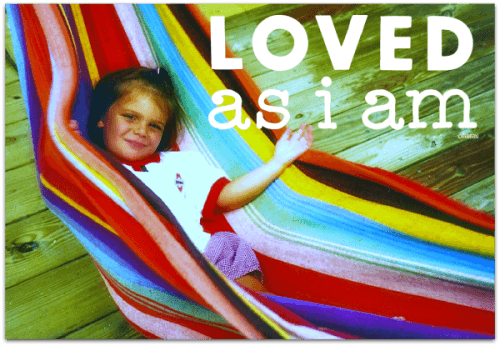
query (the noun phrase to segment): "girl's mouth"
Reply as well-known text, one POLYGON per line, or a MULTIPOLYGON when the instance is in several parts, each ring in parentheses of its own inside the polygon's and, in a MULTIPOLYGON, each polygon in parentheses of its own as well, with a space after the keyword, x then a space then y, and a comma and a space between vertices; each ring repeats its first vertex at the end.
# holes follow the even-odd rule
POLYGON ((140 150, 147 146, 146 145, 146 144, 139 142, 131 140, 125 140, 128 144, 131 147, 136 150, 140 150))

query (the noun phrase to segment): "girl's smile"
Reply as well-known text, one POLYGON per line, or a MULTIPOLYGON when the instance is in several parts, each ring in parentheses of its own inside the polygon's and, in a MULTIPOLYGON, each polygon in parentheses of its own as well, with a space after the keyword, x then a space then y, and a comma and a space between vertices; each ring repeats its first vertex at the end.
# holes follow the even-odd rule
POLYGON ((147 146, 147 144, 139 142, 132 140, 126 140, 127 143, 133 148, 137 150, 140 150, 147 146))
POLYGON ((138 87, 133 89, 115 102, 110 108, 106 116, 96 125, 104 130, 104 140, 106 147, 110 153, 120 160, 125 161, 135 161, 142 160, 154 154, 158 147, 162 138, 163 132, 168 119, 169 107, 167 103, 154 93, 144 88, 138 87))

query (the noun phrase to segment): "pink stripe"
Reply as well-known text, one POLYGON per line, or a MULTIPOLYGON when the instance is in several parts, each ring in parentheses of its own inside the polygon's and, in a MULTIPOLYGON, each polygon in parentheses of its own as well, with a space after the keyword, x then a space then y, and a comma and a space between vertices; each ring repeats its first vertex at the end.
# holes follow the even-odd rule
POLYGON ((209 337, 180 325, 169 322, 146 314, 136 309, 123 300, 111 286, 103 275, 102 276, 111 295, 121 312, 129 321, 159 338, 164 339, 210 339, 209 337))
POLYGON ((115 8, 123 27, 141 66, 152 68, 157 68, 156 64, 152 55, 146 39, 140 25, 132 4, 114 4, 115 8))

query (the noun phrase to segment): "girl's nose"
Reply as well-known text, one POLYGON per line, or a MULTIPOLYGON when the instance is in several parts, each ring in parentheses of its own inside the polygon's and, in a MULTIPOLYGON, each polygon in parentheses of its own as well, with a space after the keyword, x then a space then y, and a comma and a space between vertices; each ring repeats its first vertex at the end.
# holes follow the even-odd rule
POLYGON ((147 132, 147 126, 148 125, 139 123, 139 124, 136 125, 134 129, 134 133, 141 136, 146 136, 147 132))

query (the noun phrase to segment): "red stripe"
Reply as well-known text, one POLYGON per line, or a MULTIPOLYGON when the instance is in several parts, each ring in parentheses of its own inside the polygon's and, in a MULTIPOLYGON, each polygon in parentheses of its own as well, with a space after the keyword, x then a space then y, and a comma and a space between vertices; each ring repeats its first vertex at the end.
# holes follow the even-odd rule
POLYGON ((274 294, 315 303, 324 304, 357 311, 371 313, 385 317, 404 316, 407 321, 436 326, 494 335, 495 331, 495 313, 475 308, 455 304, 434 299, 407 294, 334 277, 290 264, 264 255, 260 253, 256 253, 265 277, 272 278, 272 280, 266 280, 266 287, 274 294))
POLYGON ((110 72, 134 66, 140 66, 139 62, 113 5, 109 4, 81 4, 80 6, 88 34, 89 39, 96 62, 100 76, 103 76, 110 72))
POLYGON ((21 5, 19 7, 24 25, 23 26, 26 42, 26 50, 34 81, 44 114, 47 114, 47 110, 49 99, 49 94, 52 83, 52 79, 50 55, 47 41, 38 18, 32 5, 21 5))

